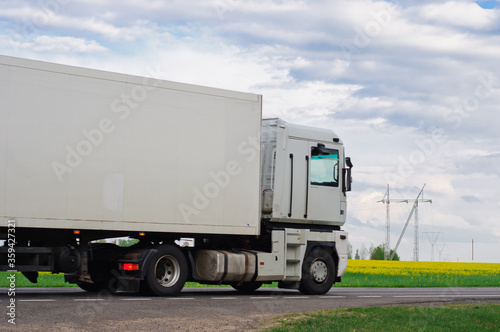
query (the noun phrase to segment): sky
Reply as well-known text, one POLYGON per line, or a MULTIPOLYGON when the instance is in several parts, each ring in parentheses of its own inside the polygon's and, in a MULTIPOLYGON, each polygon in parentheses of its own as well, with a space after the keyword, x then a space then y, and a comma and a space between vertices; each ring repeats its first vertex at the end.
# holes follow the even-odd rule
MULTIPOLYGON (((332 129, 341 137, 353 162, 353 191, 348 194, 348 220, 345 226, 354 250, 379 245, 385 241, 386 209, 381 201, 389 184, 391 199, 415 199, 424 184, 424 199, 433 201, 419 203, 419 260, 500 262, 500 1, 404 1, 339 0, 325 1, 220 0, 206 1, 112 0, 105 1, 35 0, 3 0, 0 12, 0 54, 130 74, 146 76, 154 69, 163 79, 254 93, 263 95, 263 117, 281 117, 288 122, 332 129)), ((391 248, 395 246, 413 204, 391 202, 391 248)), ((397 251, 402 260, 412 260, 414 229, 412 219, 397 251)))

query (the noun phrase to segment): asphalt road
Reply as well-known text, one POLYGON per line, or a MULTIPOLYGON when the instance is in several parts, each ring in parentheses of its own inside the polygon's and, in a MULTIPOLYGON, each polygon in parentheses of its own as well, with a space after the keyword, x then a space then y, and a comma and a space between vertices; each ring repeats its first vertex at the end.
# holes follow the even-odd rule
POLYGON ((77 288, 17 288, 15 296, 9 297, 5 288, 0 290, 0 305, 5 313, 0 321, 0 330, 41 331, 153 331, 167 330, 188 331, 241 331, 259 327, 261 323, 275 315, 323 309, 371 306, 408 305, 431 305, 446 302, 466 302, 489 301, 500 303, 500 286, 491 288, 334 288, 328 293, 322 296, 305 296, 294 290, 285 290, 274 288, 262 288, 251 295, 242 295, 230 288, 185 288, 180 296, 171 298, 143 297, 133 294, 112 295, 106 292, 95 294, 87 293, 77 288), (8 314, 11 298, 15 299, 15 325, 10 324, 8 314))

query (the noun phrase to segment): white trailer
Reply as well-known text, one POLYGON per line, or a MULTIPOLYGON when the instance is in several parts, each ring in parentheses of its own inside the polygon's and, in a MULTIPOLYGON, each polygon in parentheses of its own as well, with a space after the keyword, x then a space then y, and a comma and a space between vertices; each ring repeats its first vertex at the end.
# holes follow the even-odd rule
POLYGON ((347 233, 341 230, 346 218, 346 192, 350 190, 352 164, 345 156, 342 142, 332 131, 289 124, 279 119, 261 120, 262 97, 258 95, 165 81, 152 77, 139 77, 9 57, 0 56, 0 238, 5 240, 5 247, 0 247, 1 270, 19 270, 31 281, 36 282, 39 271, 64 272, 67 280, 91 291, 106 288, 115 291, 142 291, 159 295, 176 295, 188 279, 204 283, 229 284, 242 291, 253 291, 263 283, 278 281, 281 287, 296 288, 307 294, 323 294, 342 277, 347 265, 347 233), (140 240, 138 244, 125 248, 95 240, 126 236, 140 240), (180 238, 189 238, 187 247, 180 238))

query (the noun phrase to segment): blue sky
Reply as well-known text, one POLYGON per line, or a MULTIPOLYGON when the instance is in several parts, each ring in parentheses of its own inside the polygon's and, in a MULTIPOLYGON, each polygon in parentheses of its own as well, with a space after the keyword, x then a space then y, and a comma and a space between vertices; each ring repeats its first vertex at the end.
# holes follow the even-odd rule
MULTIPOLYGON (((500 9, 498 1, 319 1, 259 1, 225 0, 183 2, 151 0, 70 1, 66 0, 35 1, 5 0, 0 11, 0 54, 146 76, 152 67, 160 70, 164 79, 263 94, 265 117, 278 116, 290 122, 330 128, 342 137, 354 165, 354 189, 349 198, 348 229, 354 249, 384 242, 385 208, 379 203, 389 182, 393 198, 414 198, 422 185, 427 182, 425 196, 434 200, 420 207, 420 259, 430 261, 431 247, 423 232, 440 232, 441 259, 452 261, 470 261, 471 239, 475 244, 475 260, 500 263, 500 72, 500 9)), ((410 208, 407 204, 393 204, 391 241, 394 246, 410 208)), ((412 228, 409 228, 398 252, 403 259, 412 259, 412 228)))
POLYGON ((495 8, 500 5, 500 2, 498 1, 476 1, 477 4, 481 7, 487 9, 491 9, 495 8))

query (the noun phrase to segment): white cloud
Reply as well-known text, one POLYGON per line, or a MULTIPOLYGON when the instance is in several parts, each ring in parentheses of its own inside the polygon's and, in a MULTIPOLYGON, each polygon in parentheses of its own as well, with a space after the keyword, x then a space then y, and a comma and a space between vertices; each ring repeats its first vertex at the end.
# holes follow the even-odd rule
POLYGON ((94 41, 88 41, 80 38, 68 37, 36 36, 31 42, 24 42, 10 41, 12 47, 30 50, 31 51, 38 52, 79 53, 98 53, 107 51, 107 48, 94 41))
MULTIPOLYGON (((15 28, 16 32, 26 38, 32 38, 37 35, 52 30, 56 30, 84 34, 90 34, 111 40, 115 40, 132 41, 145 35, 151 32, 154 27, 151 27, 148 20, 140 19, 136 19, 126 22, 125 27, 114 23, 114 19, 118 16, 111 12, 115 9, 110 7, 101 14, 95 15, 93 11, 91 16, 86 16, 81 12, 85 12, 92 8, 91 4, 81 4, 55 0, 50 2, 24 3, 24 5, 12 3, 6 4, 4 9, 0 13, 0 18, 9 19, 15 21, 15 28), (80 10, 72 11, 74 5, 83 5, 80 10)), ((122 3, 117 8, 124 8, 122 3)))
POLYGON ((420 7, 416 10, 422 18, 436 24, 444 24, 461 27, 477 29, 488 29, 498 25, 499 11, 486 10, 477 5, 474 1, 448 1, 443 3, 430 4, 420 7))
POLYGON ((449 213, 435 213, 434 216, 434 224, 436 225, 440 225, 438 226, 444 228, 446 227, 460 229, 472 229, 472 226, 463 218, 459 216, 449 213))

